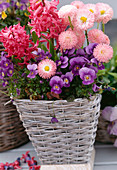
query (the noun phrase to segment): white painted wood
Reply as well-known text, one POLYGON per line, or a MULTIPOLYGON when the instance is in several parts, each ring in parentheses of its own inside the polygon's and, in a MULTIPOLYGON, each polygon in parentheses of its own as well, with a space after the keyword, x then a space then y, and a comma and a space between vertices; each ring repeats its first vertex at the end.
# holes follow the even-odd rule
MULTIPOLYGON (((96 150, 95 160, 94 169, 92 170, 117 170, 117 148, 115 148, 111 145, 102 145, 96 144, 95 148, 96 150)), ((29 150, 31 155, 31 156, 35 156, 35 158, 38 162, 38 159, 35 151, 34 150, 33 146, 32 145, 30 141, 29 143, 20 147, 19 148, 0 153, 0 162, 4 162, 3 163, 7 162, 11 162, 15 161, 17 157, 21 157, 25 152, 29 150)), ((22 170, 29 170, 29 169, 26 165, 25 163, 22 167, 22 170)), ((78 170, 80 169, 75 169, 78 170)), ((48 170, 50 170, 49 168, 48 170)), ((68 170, 67 168, 66 170, 68 170)))

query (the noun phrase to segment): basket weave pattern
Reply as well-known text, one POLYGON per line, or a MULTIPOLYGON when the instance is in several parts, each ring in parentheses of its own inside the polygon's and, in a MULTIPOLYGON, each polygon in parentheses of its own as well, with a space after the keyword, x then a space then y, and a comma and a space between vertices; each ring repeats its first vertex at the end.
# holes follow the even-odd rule
POLYGON ((86 99, 82 99, 80 98, 73 101, 75 102, 67 102, 66 100, 50 101, 39 101, 21 100, 17 100, 13 103, 15 104, 23 122, 24 127, 25 127, 30 139, 31 140, 42 163, 43 164, 74 164, 87 162, 90 160, 92 149, 93 151, 93 146, 95 139, 98 119, 100 112, 100 105, 101 95, 97 95, 92 97, 90 101, 86 99), (51 123, 51 117, 55 114, 59 122, 57 123, 51 123))
MULTIPOLYGON (((10 98, 2 93, 0 93, 0 152, 1 152, 18 147, 19 146, 28 142, 29 141, 28 137, 25 132, 22 123, 19 118, 19 113, 17 111, 15 106, 11 103, 7 104, 9 105, 4 106, 4 104, 10 100, 10 98)), ((6 89, 6 87, 0 87, 0 90, 7 92, 6 89)))
POLYGON ((107 128, 110 122, 105 120, 102 116, 102 114, 100 114, 98 126, 96 138, 96 141, 99 142, 106 143, 104 144, 114 143, 114 142, 116 138, 116 136, 112 135, 111 135, 107 132, 107 128))

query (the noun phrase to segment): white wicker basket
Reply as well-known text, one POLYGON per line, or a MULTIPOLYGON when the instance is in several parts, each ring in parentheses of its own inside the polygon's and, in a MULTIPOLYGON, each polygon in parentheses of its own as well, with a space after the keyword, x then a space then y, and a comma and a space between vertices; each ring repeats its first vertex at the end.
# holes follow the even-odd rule
POLYGON ((28 135, 34 146, 39 157, 43 164, 73 164, 84 163, 89 162, 93 148, 93 146, 95 139, 97 127, 98 119, 100 111, 100 105, 101 95, 97 95, 90 98, 90 100, 80 98, 76 99, 72 102, 68 102, 65 100, 49 101, 45 101, 37 100, 39 101, 21 100, 17 99, 14 103, 16 105, 17 109, 20 114, 20 117, 23 122, 23 124, 26 129, 28 135), (57 123, 51 123, 51 120, 54 113, 59 122, 57 123))

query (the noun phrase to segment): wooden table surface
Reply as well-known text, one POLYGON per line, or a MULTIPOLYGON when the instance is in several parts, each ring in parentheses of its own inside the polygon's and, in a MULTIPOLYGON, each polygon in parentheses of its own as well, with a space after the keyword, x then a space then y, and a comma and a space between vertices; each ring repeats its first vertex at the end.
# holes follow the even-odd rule
MULTIPOLYGON (((96 152, 95 159, 94 170, 117 170, 117 148, 115 148, 111 145, 104 145, 96 144, 95 147, 96 152)), ((27 142, 27 144, 20 147, 16 149, 11 150, 4 152, 0 153, 0 162, 6 163, 4 162, 13 162, 17 157, 21 157, 25 152, 29 150, 31 155, 31 156, 35 156, 35 159, 38 160, 37 155, 36 157, 36 152, 35 152, 33 147, 30 141, 28 144, 27 142)), ((28 167, 25 165, 23 165, 23 170, 28 170, 28 167)))

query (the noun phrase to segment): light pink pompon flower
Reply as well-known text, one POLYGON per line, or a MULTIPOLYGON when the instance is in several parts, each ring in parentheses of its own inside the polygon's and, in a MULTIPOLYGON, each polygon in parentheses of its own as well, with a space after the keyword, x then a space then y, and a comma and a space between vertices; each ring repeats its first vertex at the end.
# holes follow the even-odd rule
POLYGON ((69 18, 68 17, 72 18, 71 19, 72 24, 74 19, 74 18, 76 15, 78 10, 75 6, 71 5, 64 5, 66 6, 62 6, 58 12, 59 17, 63 19, 65 25, 66 23, 66 26, 69 25, 69 18))
POLYGON ((95 4, 87 4, 83 7, 86 9, 87 9, 94 14, 95 18, 95 22, 96 21, 98 16, 99 16, 99 10, 97 9, 95 4))
POLYGON ((110 42, 110 41, 107 35, 103 33, 103 31, 97 29, 93 29, 89 31, 88 34, 88 39, 90 43, 101 43, 108 44, 109 46, 110 42))
MULTIPOLYGON (((85 41, 85 36, 84 31, 83 31, 79 29, 78 30, 75 28, 74 27, 73 31, 77 37, 77 39, 78 43, 77 43, 75 48, 78 49, 82 47, 85 41)), ((71 30, 71 28, 68 29, 71 30)))
POLYGON ((99 23, 101 22, 105 24, 110 20, 112 19, 113 15, 113 10, 108 4, 102 3, 97 3, 96 5, 96 9, 99 10, 99 14, 96 21, 99 23))
POLYGON ((77 28, 76 29, 86 30, 92 27, 93 27, 95 18, 93 13, 91 12, 87 9, 86 9, 82 8, 84 9, 79 9, 77 13, 76 17, 74 21, 73 26, 77 28))
POLYGON ((62 32, 59 36, 58 41, 59 39, 59 44, 62 50, 63 49, 72 49, 74 46, 75 48, 78 42, 78 40, 76 34, 72 31, 67 30, 67 31, 62 32))
POLYGON ((94 48, 94 50, 93 54, 96 59, 100 62, 105 62, 105 63, 109 62, 109 61, 113 56, 113 48, 110 46, 106 44, 99 44, 95 47, 97 48, 94 48))
POLYGON ((71 5, 76 6, 77 9, 79 9, 83 7, 84 5, 85 4, 81 1, 73 1, 71 4, 71 5))
POLYGON ((38 70, 39 76, 45 79, 47 79, 54 75, 55 75, 57 67, 56 68, 56 64, 53 60, 49 59, 45 59, 43 60, 40 62, 39 62, 38 66, 38 70))

